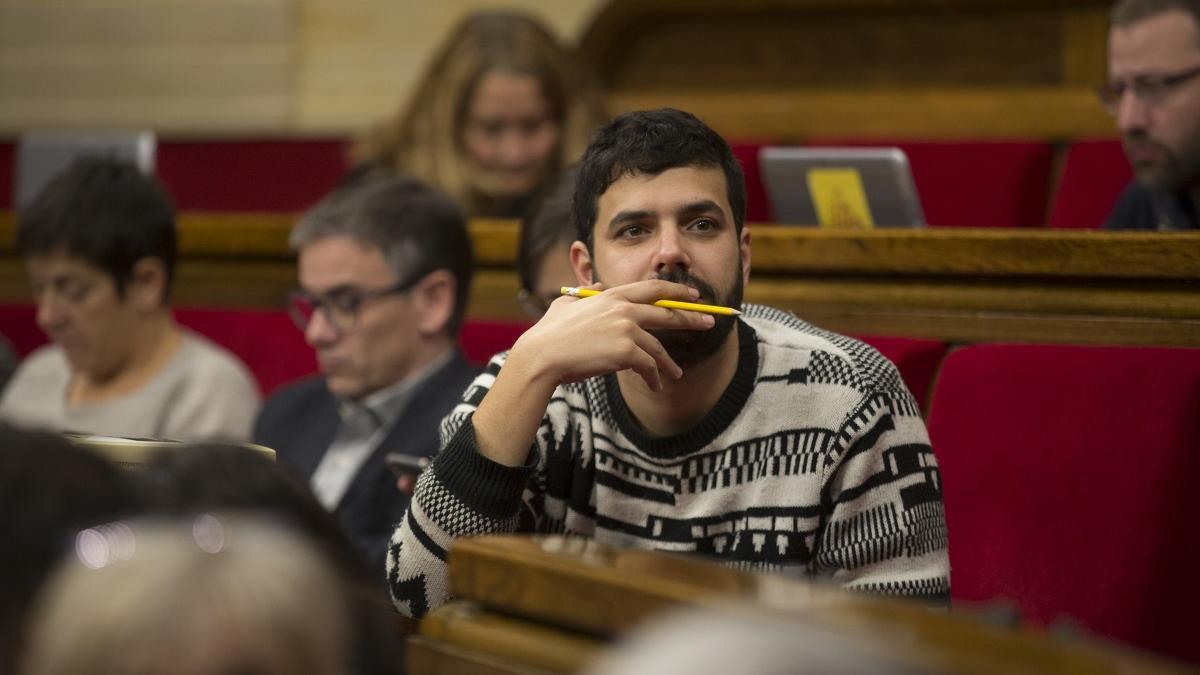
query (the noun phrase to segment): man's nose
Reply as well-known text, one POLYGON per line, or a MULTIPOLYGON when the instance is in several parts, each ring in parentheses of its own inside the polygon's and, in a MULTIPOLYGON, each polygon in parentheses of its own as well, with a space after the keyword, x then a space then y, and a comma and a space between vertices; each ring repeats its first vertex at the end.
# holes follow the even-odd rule
POLYGON ((329 320, 323 309, 318 309, 312 313, 305 330, 305 338, 307 343, 314 348, 329 345, 339 337, 340 333, 336 326, 329 320))
POLYGON ((1124 134, 1145 129, 1148 122, 1148 106, 1130 88, 1122 93, 1121 97, 1117 104, 1116 114, 1118 129, 1124 134))
POLYGON ((687 253, 681 235, 675 226, 661 228, 655 253, 654 268, 657 273, 667 273, 673 268, 685 270, 690 269, 690 259, 687 253))

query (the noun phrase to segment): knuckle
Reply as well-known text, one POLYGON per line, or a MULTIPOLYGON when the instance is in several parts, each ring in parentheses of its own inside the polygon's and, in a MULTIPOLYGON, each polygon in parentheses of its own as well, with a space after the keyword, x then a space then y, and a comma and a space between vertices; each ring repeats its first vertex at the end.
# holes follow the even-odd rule
POLYGON ((629 343, 625 345, 622 354, 627 362, 637 362, 638 356, 641 351, 637 344, 629 343))

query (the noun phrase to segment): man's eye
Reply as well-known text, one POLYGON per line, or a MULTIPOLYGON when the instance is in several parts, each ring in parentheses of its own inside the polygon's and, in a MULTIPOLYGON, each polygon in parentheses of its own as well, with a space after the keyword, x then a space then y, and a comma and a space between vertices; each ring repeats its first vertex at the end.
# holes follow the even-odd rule
POLYGON ((629 225, 619 231, 618 236, 622 238, 632 238, 637 237, 645 233, 645 228, 639 225, 629 225))
POLYGON ((718 228, 718 226, 716 222, 708 218, 700 218, 692 222, 692 229, 700 231, 710 231, 718 228))
POLYGON ((344 293, 329 296, 325 302, 335 311, 343 313, 354 313, 361 303, 361 296, 356 293, 344 293))
POLYGON ((1170 84, 1162 79, 1158 78, 1148 78, 1137 83, 1136 86, 1140 89, 1142 93, 1152 96, 1164 93, 1170 88, 1170 84))

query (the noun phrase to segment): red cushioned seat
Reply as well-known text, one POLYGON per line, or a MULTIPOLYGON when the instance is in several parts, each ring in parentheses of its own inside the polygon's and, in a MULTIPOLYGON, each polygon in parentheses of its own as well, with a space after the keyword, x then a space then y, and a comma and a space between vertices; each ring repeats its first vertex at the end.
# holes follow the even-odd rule
POLYGON ((951 352, 943 361, 932 399, 928 426, 942 472, 952 574, 952 598, 957 601, 1016 600, 1029 617, 1044 622, 1068 615, 1098 633, 1200 662, 1195 613, 1200 601, 1196 572, 1200 556, 1200 503, 1195 482, 1200 478, 1200 349, 1133 348, 1015 345, 980 345, 951 352))
POLYGON ((471 320, 464 323, 460 333, 460 343, 467 359, 473 363, 480 365, 486 364, 494 354, 510 349, 515 342, 533 323, 525 321, 499 321, 471 320))
POLYGON ((195 141, 159 140, 156 161, 156 174, 167 187, 180 211, 248 211, 289 212, 307 209, 341 180, 347 168, 345 140, 339 139, 282 139, 195 141))
POLYGON ((899 147, 907 154, 927 222, 930 226, 970 227, 1041 227, 1045 220, 1053 153, 1052 145, 1045 142, 1020 140, 1002 141, 921 141, 890 139, 810 139, 805 145, 890 146, 899 147))
POLYGON ((280 310, 214 309, 181 308, 174 311, 178 322, 229 350, 245 363, 256 379, 263 395, 267 396, 281 385, 317 372, 317 365, 314 352, 286 313, 280 310))
POLYGON ((870 336, 854 336, 873 347, 896 365, 905 384, 923 408, 928 399, 929 387, 947 349, 947 345, 941 341, 898 337, 870 336))
POLYGON ((13 209, 13 192, 15 184, 15 143, 11 142, 0 142, 0 209, 13 209))
POLYGON ((1060 181, 1054 197, 1049 223, 1053 228, 1099 228, 1104 222, 1126 184, 1132 179, 1132 172, 1119 140, 1113 139, 1076 141, 1067 150, 1060 181))
MULTIPOLYGON (((157 145, 155 173, 166 187, 179 211, 240 211, 297 212, 308 208, 341 180, 347 169, 347 140, 340 138, 270 139, 220 139, 197 141, 185 141, 160 138, 157 145)), ((12 209, 12 199, 15 144, 9 141, 0 143, 0 208, 12 209)))
POLYGON ((773 144, 767 141, 745 141, 730 142, 731 148, 743 171, 745 179, 747 206, 745 222, 752 223, 763 223, 772 221, 769 199, 761 177, 759 159, 759 152, 762 148, 773 144))
POLYGON ((46 336, 36 324, 36 310, 32 304, 0 304, 0 333, 8 340, 17 356, 22 358, 47 341, 46 336))

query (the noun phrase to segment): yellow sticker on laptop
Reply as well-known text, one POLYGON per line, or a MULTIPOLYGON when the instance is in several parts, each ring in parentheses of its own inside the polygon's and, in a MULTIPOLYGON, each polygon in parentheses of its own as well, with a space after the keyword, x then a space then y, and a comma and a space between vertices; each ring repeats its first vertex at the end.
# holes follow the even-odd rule
POLYGON ((819 225, 823 227, 841 229, 859 229, 872 228, 874 225, 859 172, 851 168, 830 168, 828 169, 813 169, 807 172, 808 189, 814 204, 819 225))

